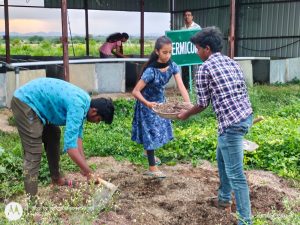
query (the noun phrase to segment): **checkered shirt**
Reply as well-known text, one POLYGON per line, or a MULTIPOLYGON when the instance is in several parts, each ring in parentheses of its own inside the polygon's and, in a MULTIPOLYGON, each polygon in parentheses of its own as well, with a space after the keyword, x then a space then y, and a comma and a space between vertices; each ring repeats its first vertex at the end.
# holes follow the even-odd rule
POLYGON ((213 109, 216 114, 218 121, 218 133, 220 134, 224 133, 224 129, 235 123, 237 123, 246 118, 252 113, 251 103, 250 103, 245 82, 242 71, 237 63, 233 60, 226 56, 225 56, 218 52, 211 55, 199 68, 195 76, 197 103, 199 106, 206 107, 212 102, 213 109))

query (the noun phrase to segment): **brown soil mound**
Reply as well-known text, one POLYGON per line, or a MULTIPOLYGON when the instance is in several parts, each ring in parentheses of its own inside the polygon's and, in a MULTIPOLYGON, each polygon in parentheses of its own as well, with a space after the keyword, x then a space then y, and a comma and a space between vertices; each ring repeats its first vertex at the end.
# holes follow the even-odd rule
MULTIPOLYGON (((144 168, 135 166, 128 162, 117 162, 111 157, 102 158, 96 157, 89 159, 89 163, 97 166, 97 173, 119 187, 120 193, 115 200, 115 204, 110 211, 101 212, 97 220, 94 224, 119 225, 133 224, 154 225, 196 225, 203 224, 207 225, 224 224, 236 224, 236 218, 232 215, 228 215, 223 211, 212 206, 207 199, 216 195, 219 183, 217 169, 208 162, 204 161, 200 166, 194 167, 189 164, 178 164, 174 166, 161 166, 161 170, 165 171, 168 176, 165 180, 155 180, 147 178, 142 175, 144 168)), ((272 209, 283 211, 283 198, 289 198, 294 199, 300 197, 299 190, 290 188, 287 182, 269 172, 261 171, 247 171, 246 174, 249 182, 253 214, 270 212, 272 209)), ((48 198, 57 203, 68 196, 68 188, 64 187, 57 192, 51 192, 40 189, 41 198, 48 198)), ((83 177, 77 173, 66 175, 71 178, 84 181, 83 177)), ((67 224, 68 218, 64 218, 67 224)))
POLYGON ((167 102, 163 104, 160 104, 154 107, 154 110, 161 113, 170 113, 174 114, 175 113, 179 113, 183 110, 187 110, 191 108, 193 106, 189 103, 181 102, 167 102))

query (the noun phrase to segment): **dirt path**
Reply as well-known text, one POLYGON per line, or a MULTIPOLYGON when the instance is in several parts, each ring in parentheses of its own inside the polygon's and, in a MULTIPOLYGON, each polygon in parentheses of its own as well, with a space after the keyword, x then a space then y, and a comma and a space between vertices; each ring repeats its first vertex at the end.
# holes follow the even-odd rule
MULTIPOLYGON (((119 162, 110 157, 101 158, 95 157, 88 160, 90 164, 97 165, 97 171, 102 177, 118 186, 120 191, 112 211, 100 213, 98 221, 94 224, 119 225, 133 224, 154 225, 196 225, 203 224, 207 225, 224 224, 235 224, 236 220, 234 216, 225 214, 225 212, 211 206, 208 200, 211 197, 216 195, 219 182, 218 177, 217 169, 208 162, 204 161, 200 166, 193 167, 189 164, 180 164, 173 166, 161 166, 161 169, 167 173, 168 177, 162 181, 146 178, 141 175, 144 170, 143 168, 137 167, 128 162, 119 162)), ((300 191, 289 187, 288 182, 266 171, 247 171, 246 174, 250 185, 250 189, 253 214, 270 212, 272 210, 283 210, 283 204, 282 202, 284 198, 300 198, 300 191)), ((76 173, 66 175, 74 179, 84 181, 81 175, 76 173)), ((46 198, 50 198, 55 201, 57 197, 58 193, 52 193, 46 192, 46 198)), ((61 188, 61 192, 69 191, 66 188, 61 188)), ((61 196, 65 195, 60 193, 61 196)))
POLYGON ((17 131, 16 127, 10 126, 8 122, 9 117, 13 115, 12 114, 11 110, 7 109, 0 109, 0 130, 4 132, 10 133, 17 132, 17 131))

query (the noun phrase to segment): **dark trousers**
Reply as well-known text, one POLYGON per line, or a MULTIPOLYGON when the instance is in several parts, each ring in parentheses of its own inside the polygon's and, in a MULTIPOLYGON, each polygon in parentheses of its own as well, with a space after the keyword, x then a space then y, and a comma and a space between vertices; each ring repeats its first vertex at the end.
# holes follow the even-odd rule
POLYGON ((37 195, 38 185, 38 178, 41 159, 42 154, 43 144, 46 152, 51 178, 56 181, 60 176, 59 168, 60 152, 60 140, 61 132, 59 127, 54 125, 48 124, 44 126, 41 121, 37 115, 29 106, 18 99, 14 97, 11 102, 11 106, 16 122, 16 123, 21 140, 24 154, 23 168, 24 170, 24 179, 25 191, 32 196, 37 195))
MULTIPOLYGON (((184 85, 188 91, 190 89, 189 80, 189 66, 182 66, 181 68, 182 78, 184 85)), ((192 74, 191 79, 192 77, 192 86, 194 82, 194 78, 196 73, 198 69, 198 66, 197 65, 193 65, 191 69, 192 74)))
POLYGON ((189 66, 182 66, 181 69, 182 74, 182 78, 184 85, 186 88, 187 89, 189 89, 189 66))

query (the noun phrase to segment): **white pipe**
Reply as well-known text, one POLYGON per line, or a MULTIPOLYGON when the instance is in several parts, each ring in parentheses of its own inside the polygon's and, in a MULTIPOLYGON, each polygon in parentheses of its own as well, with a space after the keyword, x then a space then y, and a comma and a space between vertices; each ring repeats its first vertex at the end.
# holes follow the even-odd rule
MULTIPOLYGON (((98 63, 105 62, 144 62, 148 61, 148 58, 107 58, 105 59, 83 59, 69 60, 70 65, 71 64, 84 63, 95 63, 100 62, 98 63)), ((8 64, 9 66, 14 67, 33 66, 48 65, 63 64, 63 62, 62 60, 59 60, 55 61, 46 61, 30 62, 14 63, 8 64)))
POLYGON ((271 60, 271 57, 234 57, 234 60, 271 60))

